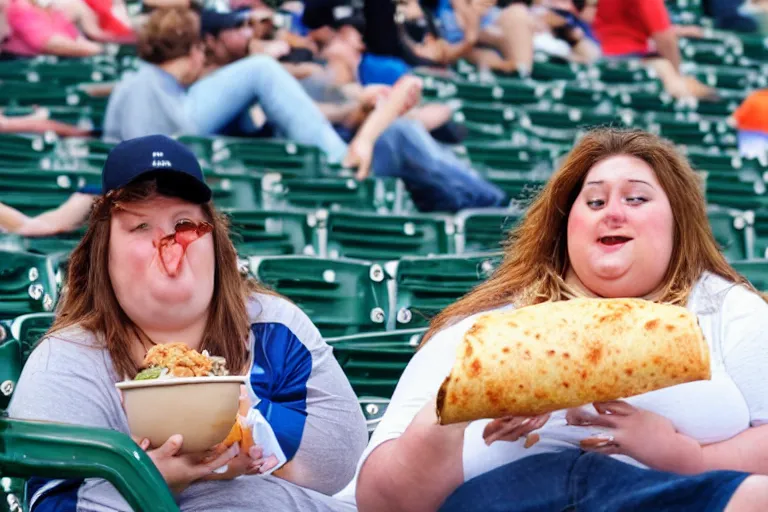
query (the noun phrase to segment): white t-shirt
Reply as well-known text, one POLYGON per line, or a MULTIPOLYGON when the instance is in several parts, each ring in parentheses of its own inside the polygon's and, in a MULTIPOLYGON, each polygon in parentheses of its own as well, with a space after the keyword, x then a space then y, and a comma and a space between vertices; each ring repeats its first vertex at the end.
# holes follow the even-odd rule
MULTIPOLYGON (((713 274, 705 274, 694 287, 687 308, 696 314, 711 351, 712 379, 684 384, 636 396, 625 400, 634 406, 654 412, 668 418, 680 432, 706 444, 727 440, 749 428, 768 422, 768 306, 761 297, 742 286, 737 286, 713 274)), ((433 401, 441 384, 452 368, 458 346, 478 315, 474 315, 437 333, 411 360, 400 380, 387 410, 358 463, 358 470, 371 452, 382 443, 400 436, 427 401, 433 401)), ((529 449, 523 448, 524 438, 515 442, 499 441, 487 446, 482 438, 483 429, 490 419, 471 422, 464 433, 463 464, 465 481, 498 467, 531 455, 578 447, 581 440, 601 432, 599 427, 566 426, 565 411, 554 412, 547 424, 538 431, 541 440, 529 449)), ((354 493, 358 474, 336 497, 354 504, 354 493)), ((615 455, 618 459, 641 466, 639 462, 625 456, 615 455)))

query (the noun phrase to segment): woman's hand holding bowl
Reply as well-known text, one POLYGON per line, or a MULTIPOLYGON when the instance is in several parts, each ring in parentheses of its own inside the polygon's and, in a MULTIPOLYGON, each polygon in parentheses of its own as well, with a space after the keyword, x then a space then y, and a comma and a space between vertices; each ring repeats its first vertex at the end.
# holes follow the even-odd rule
POLYGON ((152 460, 174 494, 179 494, 193 482, 211 476, 217 470, 232 463, 238 456, 240 451, 238 443, 212 458, 208 453, 179 455, 183 440, 182 435, 173 435, 161 447, 147 451, 150 444, 148 439, 138 441, 139 446, 143 449, 152 460))

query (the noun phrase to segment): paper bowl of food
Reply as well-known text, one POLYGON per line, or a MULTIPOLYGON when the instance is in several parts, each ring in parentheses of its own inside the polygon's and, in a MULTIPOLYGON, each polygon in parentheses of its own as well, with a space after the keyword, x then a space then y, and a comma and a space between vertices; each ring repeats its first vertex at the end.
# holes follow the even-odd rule
POLYGON ((153 346, 144 361, 144 367, 135 379, 115 384, 121 393, 131 435, 141 439, 149 439, 151 448, 159 447, 173 435, 180 434, 184 437, 181 453, 199 453, 204 452, 223 442, 236 425, 237 420, 241 386, 246 382, 246 376, 230 376, 226 369, 226 363, 222 358, 212 357, 205 352, 201 354, 180 343, 153 346))

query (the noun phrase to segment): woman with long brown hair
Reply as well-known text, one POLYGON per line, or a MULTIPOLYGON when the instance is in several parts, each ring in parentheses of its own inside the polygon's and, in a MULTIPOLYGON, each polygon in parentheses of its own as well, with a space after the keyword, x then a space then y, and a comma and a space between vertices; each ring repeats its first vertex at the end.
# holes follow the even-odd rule
POLYGON ((768 510, 768 472, 768 383, 763 376, 768 364, 768 304, 724 259, 709 228, 701 185, 688 163, 671 145, 645 132, 605 129, 588 133, 577 145, 532 204, 519 227, 511 234, 503 262, 493 277, 437 316, 401 379, 386 412, 360 462, 357 478, 341 493, 343 497, 354 495, 360 511, 580 510, 584 511, 677 510, 768 510), (458 345, 479 313, 579 297, 634 297, 684 306, 696 314, 712 353, 712 379, 669 388, 620 401, 595 404, 532 418, 514 417, 439 427, 435 414, 435 394, 452 367, 458 345), (527 441, 534 430, 541 440, 531 446, 527 441))
MULTIPOLYGON (((228 372, 247 376, 245 389, 252 403, 246 420, 266 423, 264 435, 248 453, 239 453, 238 444, 212 460, 206 454, 178 455, 184 440, 179 434, 151 450, 147 440, 138 440, 177 496, 182 510, 337 510, 344 507, 330 497, 353 477, 355 464, 367 441, 365 422, 353 390, 315 326, 298 307, 241 275, 225 221, 212 205, 211 196, 195 156, 184 146, 169 137, 156 135, 125 141, 111 150, 102 173, 103 196, 96 202, 86 234, 71 256, 67 281, 54 325, 28 359, 8 412, 14 417, 100 427, 130 433, 115 383, 135 376, 152 345, 182 342, 190 348, 226 358, 228 372)), ((28 488, 35 506, 47 509, 131 510, 106 480, 69 481, 32 479, 28 488)))

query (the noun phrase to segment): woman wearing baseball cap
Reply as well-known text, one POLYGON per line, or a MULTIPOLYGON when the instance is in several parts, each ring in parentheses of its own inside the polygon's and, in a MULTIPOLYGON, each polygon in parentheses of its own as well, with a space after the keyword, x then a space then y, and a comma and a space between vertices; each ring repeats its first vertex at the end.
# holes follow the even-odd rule
MULTIPOLYGON (((313 511, 344 510, 344 505, 330 497, 349 481, 368 438, 365 422, 353 390, 315 326, 298 307, 241 275, 226 223, 211 203, 211 194, 195 156, 181 144, 165 136, 154 135, 125 141, 112 150, 103 169, 102 196, 96 201, 85 236, 71 255, 68 277, 53 327, 32 353, 20 378, 9 412, 12 417, 100 427, 130 433, 115 383, 135 376, 150 346, 175 342, 225 358, 230 373, 248 375, 246 390, 253 404, 248 415, 267 421, 269 434, 247 453, 238 453, 237 445, 211 462, 200 455, 179 455, 183 437, 174 435, 162 446, 150 448, 147 441, 138 439, 177 497, 181 510, 232 511, 251 509, 313 511)), ((28 489, 34 506, 60 507, 74 502, 103 510, 131 510, 112 486, 104 480, 61 481, 32 478, 28 489)))

